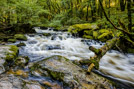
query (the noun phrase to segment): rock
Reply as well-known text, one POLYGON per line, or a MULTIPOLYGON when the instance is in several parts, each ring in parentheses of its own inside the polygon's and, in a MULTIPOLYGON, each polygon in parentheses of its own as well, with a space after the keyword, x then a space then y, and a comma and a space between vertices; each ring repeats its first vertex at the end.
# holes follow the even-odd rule
POLYGON ((13 76, 15 75, 11 75, 3 74, 5 75, 0 75, 0 89, 46 89, 44 87, 39 84, 39 83, 35 81, 31 81, 22 79, 19 77, 13 76))
POLYGON ((0 75, 0 89, 23 89, 24 82, 19 78, 14 76, 15 75, 9 75, 3 74, 5 75, 0 75))
POLYGON ((7 68, 8 64, 12 63, 16 57, 18 53, 18 48, 16 46, 12 45, 6 46, 7 45, 3 46, 0 46, 0 74, 4 72, 5 72, 6 68, 7 68))
POLYGON ((15 43, 16 41, 16 39, 8 39, 8 43, 9 42, 15 43))
POLYGON ((14 71, 16 70, 10 69, 7 73, 7 74, 11 74, 24 77, 25 78, 29 77, 28 76, 28 72, 26 72, 22 70, 19 70, 21 69, 14 71))
POLYGON ((25 85, 23 88, 24 89, 47 89, 45 87, 41 86, 38 82, 34 81, 25 81, 26 84, 25 85))
POLYGON ((43 33, 43 35, 49 37, 47 36, 51 36, 51 33, 43 33))
POLYGON ((15 65, 19 66, 20 67, 24 67, 28 64, 29 60, 30 59, 26 56, 20 56, 18 57, 17 57, 15 61, 15 65))
POLYGON ((53 77, 52 78, 57 80, 62 81, 70 87, 82 89, 101 89, 102 87, 106 89, 111 89, 111 87, 114 88, 110 81, 96 74, 91 72, 91 74, 89 75, 81 68, 78 66, 72 63, 71 61, 64 57, 60 56, 53 56, 48 58, 47 58, 34 64, 30 69, 31 71, 35 71, 39 69, 41 69, 48 72, 49 76, 53 77))
POLYGON ((20 40, 26 41, 27 39, 27 37, 25 35, 21 34, 15 34, 14 37, 15 39, 20 40))
POLYGON ((38 42, 33 40, 32 41, 28 41, 28 44, 36 44, 38 42))
POLYGON ((47 86, 52 88, 50 89, 63 89, 63 87, 57 83, 53 83, 48 81, 44 81, 44 80, 40 82, 42 85, 47 86))
POLYGON ((104 42, 110 39, 112 39, 113 35, 113 32, 111 30, 107 29, 100 29, 99 32, 98 38, 99 40, 104 42))
POLYGON ((17 47, 26 46, 26 44, 24 43, 19 42, 21 43, 17 44, 17 47))
POLYGON ((98 24, 94 24, 87 23, 83 24, 77 24, 73 25, 68 28, 68 31, 74 34, 78 33, 81 38, 83 36, 85 32, 83 31, 87 30, 85 31, 96 30, 100 28, 96 25, 98 24))

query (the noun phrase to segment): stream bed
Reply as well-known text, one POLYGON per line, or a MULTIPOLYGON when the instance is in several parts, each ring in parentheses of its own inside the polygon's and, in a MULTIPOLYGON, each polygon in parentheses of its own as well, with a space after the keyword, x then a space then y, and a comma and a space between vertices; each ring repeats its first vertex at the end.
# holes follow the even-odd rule
MULTIPOLYGON (((55 31, 51 28, 45 29, 35 28, 35 29, 37 33, 35 34, 28 34, 26 35, 28 39, 27 41, 22 41, 27 45, 25 46, 20 47, 19 54, 20 55, 27 56, 30 58, 30 62, 33 62, 42 60, 42 59, 50 57, 54 55, 58 55, 63 56, 71 60, 84 60, 94 56, 94 54, 93 52, 89 50, 89 46, 94 46, 92 47, 98 48, 102 47, 105 43, 92 40, 88 39, 85 39, 77 37, 72 36, 70 33, 62 31, 55 31)), ((111 50, 107 52, 105 56, 104 55, 100 62, 100 69, 97 71, 96 69, 95 72, 111 79, 113 79, 125 83, 123 84, 133 85, 134 87, 134 54, 124 54, 118 51, 112 50, 111 50)), ((19 41, 14 44, 17 44, 21 41, 19 41)))

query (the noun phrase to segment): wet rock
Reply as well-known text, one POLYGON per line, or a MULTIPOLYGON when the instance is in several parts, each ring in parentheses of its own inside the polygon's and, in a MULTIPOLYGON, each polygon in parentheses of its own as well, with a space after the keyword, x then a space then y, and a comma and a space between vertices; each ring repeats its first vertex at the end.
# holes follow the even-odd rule
POLYGON ((43 33, 44 36, 51 36, 51 33, 43 33))
POLYGON ((84 35, 85 31, 85 30, 89 32, 93 30, 96 30, 100 28, 96 25, 98 24, 93 23, 95 24, 86 23, 84 24, 77 24, 73 25, 68 28, 68 31, 74 34, 77 34, 75 33, 79 34, 80 38, 81 37, 84 35))
POLYGON ((30 59, 26 56, 20 56, 18 57, 17 57, 15 61, 15 65, 19 66, 20 67, 24 67, 28 64, 29 60, 30 59))
POLYGON ((15 75, 8 75, 4 74, 6 75, 0 75, 0 89, 23 89, 24 82, 19 78, 14 76, 15 75))
POLYGON ((53 35, 51 38, 51 40, 56 40, 56 35, 53 35))
POLYGON ((15 43, 16 41, 16 39, 8 39, 8 43, 9 42, 15 43))
POLYGON ((24 43, 19 42, 21 43, 17 44, 17 47, 26 46, 26 44, 24 43))
POLYGON ((63 89, 63 87, 57 83, 53 83, 48 81, 44 81, 44 80, 40 82, 42 85, 50 87, 52 89, 63 89))
POLYGON ((110 81, 94 73, 92 73, 89 75, 87 75, 87 74, 83 69, 76 65, 71 62, 71 61, 64 57, 60 56, 54 56, 50 57, 36 63, 30 68, 32 72, 33 71, 36 70, 41 69, 48 72, 49 76, 53 78, 54 79, 61 81, 62 81, 69 86, 75 88, 77 88, 82 89, 80 88, 87 89, 101 89, 103 87, 105 89, 111 89, 111 87, 113 87, 110 81))
POLYGON ((26 72, 22 70, 18 69, 20 70, 16 70, 10 69, 7 73, 7 74, 11 74, 19 76, 26 78, 28 77, 28 72, 26 72))
POLYGON ((27 43, 32 44, 36 44, 38 42, 36 41, 30 41, 27 43))
POLYGON ((16 57, 18 53, 18 48, 15 46, 14 45, 6 46, 2 45, 4 46, 0 46, 0 74, 4 72, 5 72, 6 68, 7 68, 8 64, 12 63, 16 57))
POLYGON ((22 79, 19 77, 17 77, 13 75, 9 75, 5 74, 6 75, 0 75, 0 89, 46 89, 37 82, 35 81, 26 80, 22 79))
POLYGON ((62 48, 58 45, 54 45, 56 46, 47 46, 46 49, 47 50, 59 49, 60 49, 62 48))
POLYGON ((20 40, 26 41, 27 39, 27 37, 25 35, 21 34, 15 34, 14 37, 15 39, 20 40))
POLYGON ((32 83, 34 84, 30 83, 32 84, 25 84, 27 85, 23 88, 26 89, 47 89, 41 86, 41 85, 37 83, 38 84, 32 83))

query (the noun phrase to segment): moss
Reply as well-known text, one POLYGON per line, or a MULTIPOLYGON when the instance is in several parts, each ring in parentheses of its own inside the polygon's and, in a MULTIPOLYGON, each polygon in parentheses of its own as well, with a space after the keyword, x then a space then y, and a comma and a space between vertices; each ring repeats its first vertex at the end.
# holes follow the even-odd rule
POLYGON ((84 35, 83 38, 92 39, 93 39, 93 37, 88 35, 84 35))
POLYGON ((64 73, 53 71, 49 70, 48 72, 52 78, 56 79, 57 80, 63 81, 64 79, 64 73))
POLYGON ((90 61, 90 65, 92 62, 94 64, 96 69, 99 69, 99 61, 98 61, 95 59, 91 59, 90 61))
POLYGON ((29 60, 30 59, 26 56, 20 56, 16 58, 15 63, 17 65, 20 67, 23 67, 28 64, 29 60))
POLYGON ((13 60, 17 57, 18 51, 19 50, 18 47, 17 47, 14 45, 10 45, 10 49, 8 49, 12 52, 8 52, 5 59, 7 60, 5 61, 15 61, 13 60))
POLYGON ((24 43, 21 43, 17 44, 17 47, 26 46, 26 44, 24 43))
POLYGON ((98 35, 99 35, 97 31, 93 31, 93 35, 94 39, 97 39, 98 35))
POLYGON ((16 39, 8 39, 8 42, 12 42, 15 43, 16 41, 16 39))
POLYGON ((128 48, 127 51, 129 53, 134 53, 134 48, 128 48))
POLYGON ((44 36, 51 36, 51 34, 49 33, 43 33, 44 36))
POLYGON ((68 28, 68 31, 72 33, 78 33, 80 31, 89 29, 90 30, 95 30, 99 28, 96 24, 84 23, 86 24, 77 24, 73 25, 68 28))
POLYGON ((27 39, 27 37, 25 35, 21 34, 18 34, 14 35, 14 38, 18 40, 22 40, 26 41, 27 39))
POLYGON ((114 35, 112 31, 108 29, 101 29, 100 31, 99 29, 99 34, 98 38, 99 40, 104 42, 112 38, 114 35))

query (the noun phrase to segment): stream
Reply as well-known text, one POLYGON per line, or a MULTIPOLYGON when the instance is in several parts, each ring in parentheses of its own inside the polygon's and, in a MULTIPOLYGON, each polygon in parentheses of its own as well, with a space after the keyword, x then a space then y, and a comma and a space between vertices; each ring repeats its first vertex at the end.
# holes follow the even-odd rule
MULTIPOLYGON (((20 47, 20 51, 19 55, 29 56, 31 62, 38 61, 39 61, 45 58, 50 57, 54 55, 60 55, 65 57, 71 60, 80 60, 89 59, 89 58, 94 56, 95 54, 91 51, 89 50, 89 46, 94 46, 92 47, 98 48, 102 47, 105 43, 92 40, 88 39, 85 39, 77 37, 72 36, 70 33, 61 31, 55 31, 51 28, 45 29, 41 29, 38 27, 39 28, 35 28, 35 29, 37 33, 35 34, 28 34, 26 35, 28 39, 27 41, 23 41, 26 45, 27 46, 20 47), (42 34, 50 34, 46 36, 45 36, 42 34)), ((114 50, 111 50, 107 52, 105 56, 104 55, 100 62, 100 68, 97 72, 97 70, 94 71, 102 75, 111 79, 112 79, 123 82, 124 84, 128 83, 126 84, 134 85, 134 54, 124 54, 118 51, 114 50)), ((19 41, 15 43, 16 44, 20 43, 19 42, 19 41)))

